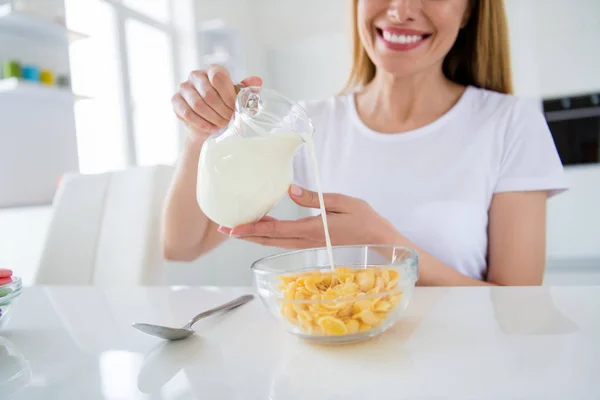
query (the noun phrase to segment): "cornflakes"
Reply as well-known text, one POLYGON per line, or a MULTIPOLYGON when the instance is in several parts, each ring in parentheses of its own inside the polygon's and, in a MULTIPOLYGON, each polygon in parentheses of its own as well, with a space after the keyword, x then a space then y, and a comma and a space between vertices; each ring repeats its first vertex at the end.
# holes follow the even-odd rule
POLYGON ((302 329, 305 333, 319 335, 344 335, 367 331, 381 324, 400 301, 402 294, 397 288, 399 276, 398 271, 392 268, 382 268, 354 269, 343 267, 338 267, 333 272, 316 270, 306 273, 278 277, 282 283, 278 286, 283 295, 281 313, 285 319, 302 329), (289 302, 295 300, 304 300, 323 301, 306 304, 289 302), (367 296, 376 295, 380 293, 390 293, 383 296, 372 298, 361 298, 367 296))

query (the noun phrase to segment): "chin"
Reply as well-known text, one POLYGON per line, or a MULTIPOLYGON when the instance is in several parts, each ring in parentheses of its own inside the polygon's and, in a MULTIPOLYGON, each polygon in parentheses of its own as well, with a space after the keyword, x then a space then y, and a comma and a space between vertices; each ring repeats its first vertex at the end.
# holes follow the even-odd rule
POLYGON ((405 60, 400 61, 398 60, 390 61, 392 60, 380 60, 374 63, 378 71, 381 71, 391 75, 397 78, 404 78, 412 76, 421 72, 425 69, 413 61, 405 60))

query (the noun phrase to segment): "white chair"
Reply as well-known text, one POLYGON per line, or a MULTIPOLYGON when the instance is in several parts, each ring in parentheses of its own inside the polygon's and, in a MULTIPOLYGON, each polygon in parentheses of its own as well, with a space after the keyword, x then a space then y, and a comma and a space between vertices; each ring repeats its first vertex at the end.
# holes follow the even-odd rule
MULTIPOLYGON (((152 285, 156 284, 185 285, 245 286, 252 285, 250 266, 253 260, 282 250, 231 239, 218 248, 190 263, 168 262, 163 261, 160 243, 160 221, 163 203, 173 172, 173 167, 158 166, 134 168, 105 174, 89 175, 71 175, 64 178, 55 197, 52 217, 34 284, 87 285, 152 285)), ((283 219, 293 219, 304 216, 302 209, 285 197, 270 215, 283 219)))
POLYGON ((160 218, 163 201, 173 172, 172 166, 154 166, 150 167, 139 167, 97 175, 68 175, 62 181, 54 200, 53 213, 35 281, 36 284, 84 285, 143 285, 164 284, 165 269, 160 248, 160 218))

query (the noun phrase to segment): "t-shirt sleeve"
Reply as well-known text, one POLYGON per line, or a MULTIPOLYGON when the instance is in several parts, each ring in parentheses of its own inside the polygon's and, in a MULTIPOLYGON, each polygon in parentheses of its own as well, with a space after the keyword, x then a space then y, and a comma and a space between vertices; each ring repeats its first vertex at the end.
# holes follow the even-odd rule
POLYGON ((531 104, 523 100, 518 100, 513 107, 511 119, 505 137, 503 154, 501 160, 499 177, 495 189, 495 193, 515 191, 548 191, 549 196, 560 193, 568 189, 568 185, 563 167, 547 123, 541 111, 531 104))

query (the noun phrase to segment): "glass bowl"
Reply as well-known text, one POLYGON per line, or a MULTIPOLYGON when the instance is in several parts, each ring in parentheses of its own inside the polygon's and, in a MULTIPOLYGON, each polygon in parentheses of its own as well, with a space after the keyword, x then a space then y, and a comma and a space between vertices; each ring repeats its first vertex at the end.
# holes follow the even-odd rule
POLYGON ((22 291, 22 283, 20 278, 12 276, 12 282, 0 286, 0 329, 5 326, 9 319, 10 319, 12 306, 13 306, 16 300, 20 295, 22 291))
POLYGON ((360 342, 379 335, 396 323, 408 305, 418 276, 418 255, 415 250, 405 247, 386 245, 358 245, 354 246, 333 246, 335 273, 331 271, 326 247, 288 252, 260 259, 252 264, 254 285, 263 303, 272 315, 291 333, 305 339, 322 343, 339 344, 360 342))

